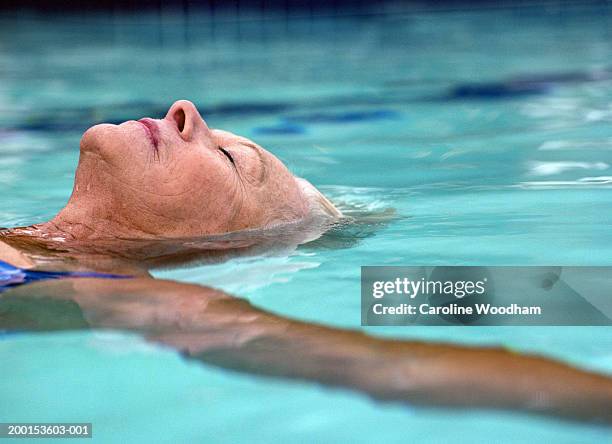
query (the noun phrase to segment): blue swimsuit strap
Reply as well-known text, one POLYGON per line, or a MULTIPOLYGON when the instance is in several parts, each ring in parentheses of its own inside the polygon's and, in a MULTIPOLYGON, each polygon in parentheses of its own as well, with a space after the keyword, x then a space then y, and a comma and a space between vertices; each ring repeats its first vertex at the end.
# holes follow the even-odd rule
POLYGON ((19 268, 0 260, 0 293, 7 288, 38 281, 59 279, 66 278, 92 278, 121 279, 130 278, 133 276, 90 272, 55 272, 31 270, 19 268))

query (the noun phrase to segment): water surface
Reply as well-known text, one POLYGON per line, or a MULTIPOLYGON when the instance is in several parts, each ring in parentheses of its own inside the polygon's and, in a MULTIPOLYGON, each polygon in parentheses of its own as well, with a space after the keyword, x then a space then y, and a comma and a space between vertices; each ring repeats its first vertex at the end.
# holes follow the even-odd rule
MULTIPOLYGON (((612 21, 609 8, 576 6, 563 11, 533 8, 475 12, 428 13, 320 18, 245 17, 165 14, 43 17, 12 14, 0 15, 0 227, 44 222, 61 208, 70 194, 80 135, 92 123, 161 116, 175 99, 186 98, 196 102, 209 125, 249 136, 279 156, 293 171, 317 185, 334 201, 376 212, 393 207, 400 218, 340 248, 301 248, 289 256, 235 260, 224 264, 155 273, 159 277, 219 287, 283 316, 359 329, 359 267, 363 265, 611 265, 612 249, 612 64, 612 21)), ((12 421, 93 421, 95 440, 141 442, 234 441, 407 442, 447 442, 458 437, 504 442, 601 442, 609 437, 610 429, 506 413, 433 410, 377 403, 357 394, 304 383, 257 378, 186 361, 171 351, 118 331, 6 335, 1 337, 0 418, 12 421)), ((542 353, 585 367, 612 374, 612 330, 608 328, 468 328, 450 327, 368 328, 371 334, 475 344, 500 344, 518 350, 542 353)))

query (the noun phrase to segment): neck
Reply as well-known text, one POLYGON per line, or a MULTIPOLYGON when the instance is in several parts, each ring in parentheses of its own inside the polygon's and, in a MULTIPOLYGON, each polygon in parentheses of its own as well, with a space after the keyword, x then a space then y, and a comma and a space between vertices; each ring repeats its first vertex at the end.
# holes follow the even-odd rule
POLYGON ((151 239, 152 235, 143 231, 128 220, 119 219, 116 214, 106 211, 100 211, 96 206, 73 205, 70 201, 67 206, 58 213, 51 221, 35 226, 39 229, 39 234, 46 238, 55 238, 75 242, 87 243, 120 239, 151 239))
POLYGON ((99 238, 100 233, 96 233, 89 227, 83 224, 72 224, 57 217, 52 220, 44 223, 25 227, 21 227, 0 231, 0 259, 18 267, 60 271, 94 271, 140 275, 146 274, 146 267, 126 255, 120 253, 114 244, 90 241, 94 237, 99 238))
POLYGON ((294 249, 298 244, 315 239, 328 229, 330 221, 339 219, 342 215, 320 192, 306 181, 300 182, 311 204, 311 213, 301 222, 260 230, 253 230, 192 238, 165 238, 143 231, 129 221, 119 220, 116 215, 108 213, 101 214, 91 207, 75 206, 70 203, 51 220, 40 224, 0 231, 0 241, 22 254, 37 266, 48 268, 51 261, 56 269, 86 268, 101 271, 115 271, 119 265, 122 271, 127 268, 149 269, 162 266, 167 267, 179 266, 194 262, 203 263, 217 263, 239 256, 249 256, 272 250, 286 251, 294 249))
POLYGON ((74 222, 65 219, 58 215, 50 221, 25 227, 19 227, 6 230, 0 233, 0 239, 4 238, 7 239, 16 238, 29 239, 31 243, 38 243, 43 244, 57 242, 67 242, 72 244, 92 242, 97 240, 110 239, 114 239, 118 237, 125 237, 130 238, 129 234, 108 222, 97 224, 95 229, 87 224, 80 222, 74 222))

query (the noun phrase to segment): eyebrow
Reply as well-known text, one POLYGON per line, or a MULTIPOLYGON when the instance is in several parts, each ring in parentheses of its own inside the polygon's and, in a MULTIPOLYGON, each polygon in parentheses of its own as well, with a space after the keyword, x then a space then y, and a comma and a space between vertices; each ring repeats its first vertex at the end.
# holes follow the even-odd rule
POLYGON ((242 144, 255 150, 259 152, 259 147, 253 143, 249 141, 241 141, 242 144))

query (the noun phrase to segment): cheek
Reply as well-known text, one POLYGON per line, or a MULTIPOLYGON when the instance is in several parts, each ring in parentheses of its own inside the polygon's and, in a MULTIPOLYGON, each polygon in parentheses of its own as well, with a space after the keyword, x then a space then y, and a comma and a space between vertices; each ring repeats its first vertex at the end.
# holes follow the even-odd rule
POLYGON ((158 211, 171 212, 180 218, 201 219, 212 216, 223 217, 225 213, 231 211, 239 191, 234 171, 228 171, 226 167, 208 159, 195 157, 184 158, 169 165, 153 165, 142 180, 148 207, 155 207, 158 211))
MULTIPOLYGON (((126 220, 147 232, 171 235, 193 235, 227 231, 233 217, 244 201, 242 188, 234 170, 210 153, 176 146, 157 162, 144 160, 137 156, 116 155, 110 156, 99 151, 87 151, 82 154, 83 162, 78 174, 81 193, 94 198, 95 207, 105 213, 99 216, 126 220)), ((97 137, 104 134, 96 131, 86 137, 85 142, 95 141, 93 136, 97 137)))

